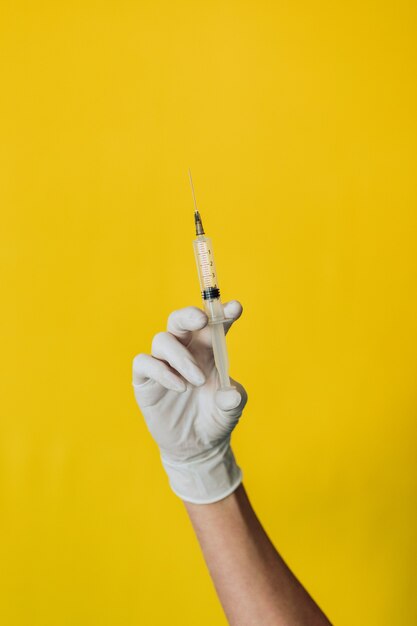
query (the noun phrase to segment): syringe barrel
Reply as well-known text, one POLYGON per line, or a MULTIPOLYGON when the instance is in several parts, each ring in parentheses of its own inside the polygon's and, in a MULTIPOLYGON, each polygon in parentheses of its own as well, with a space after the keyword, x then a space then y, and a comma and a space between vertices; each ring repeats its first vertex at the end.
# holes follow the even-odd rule
POLYGON ((211 239, 204 235, 199 235, 193 242, 194 249, 200 284, 202 293, 212 289, 218 288, 218 284, 215 266, 211 239))
POLYGON ((228 374, 229 366, 223 322, 227 321, 224 315, 223 306, 220 297, 220 292, 217 277, 212 246, 210 238, 200 234, 193 242, 194 249, 204 307, 210 324, 214 358, 219 377, 219 389, 225 389, 230 388, 230 379, 228 374))
POLYGON ((211 323, 224 321, 225 318, 220 298, 220 291, 216 271, 211 239, 203 235, 199 235, 193 242, 194 251, 195 255, 204 307, 211 323))

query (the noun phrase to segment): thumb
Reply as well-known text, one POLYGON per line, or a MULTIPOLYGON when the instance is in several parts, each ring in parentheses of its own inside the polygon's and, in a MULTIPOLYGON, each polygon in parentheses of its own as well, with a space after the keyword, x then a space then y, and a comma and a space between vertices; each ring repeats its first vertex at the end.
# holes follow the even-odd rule
POLYGON ((232 387, 228 389, 218 389, 215 394, 215 402, 218 408, 225 411, 229 411, 236 408, 240 405, 242 398, 241 394, 239 392, 236 388, 232 387))

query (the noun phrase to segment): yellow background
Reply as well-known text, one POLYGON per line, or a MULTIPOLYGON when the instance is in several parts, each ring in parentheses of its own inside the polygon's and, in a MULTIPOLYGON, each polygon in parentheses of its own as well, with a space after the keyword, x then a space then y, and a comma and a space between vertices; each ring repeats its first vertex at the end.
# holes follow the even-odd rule
POLYGON ((131 386, 131 360, 136 353, 149 350, 153 333, 164 329, 170 310, 201 302, 192 248, 193 216, 187 169, 190 165, 206 230, 213 239, 223 299, 241 299, 245 313, 228 337, 232 375, 247 387, 250 400, 233 442, 253 504, 280 552, 337 625, 406 626, 417 623, 416 574, 416 357, 417 353, 416 150, 416 10, 414 2, 226 2, 139 2, 115 0, 111 2, 2 2, 0 6, 0 239, 1 243, 0 622, 6 626, 50 626, 217 625, 226 624, 182 503, 170 492, 155 446, 136 407, 131 386))

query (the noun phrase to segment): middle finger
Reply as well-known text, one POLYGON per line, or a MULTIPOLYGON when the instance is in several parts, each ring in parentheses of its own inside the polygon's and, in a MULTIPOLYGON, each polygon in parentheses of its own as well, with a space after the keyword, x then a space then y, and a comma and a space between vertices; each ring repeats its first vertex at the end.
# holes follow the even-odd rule
POLYGON ((160 332, 155 335, 152 344, 152 349, 151 353, 155 357, 166 361, 188 381, 195 386, 201 386, 205 381, 205 377, 203 373, 196 363, 194 358, 187 348, 175 337, 170 332, 160 332))

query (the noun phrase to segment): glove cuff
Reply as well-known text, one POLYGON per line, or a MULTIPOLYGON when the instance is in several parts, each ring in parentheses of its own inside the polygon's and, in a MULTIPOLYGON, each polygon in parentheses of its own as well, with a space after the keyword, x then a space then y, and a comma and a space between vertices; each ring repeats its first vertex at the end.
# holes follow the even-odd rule
POLYGON ((242 481, 243 476, 240 468, 237 464, 232 450, 230 446, 230 441, 226 440, 210 451, 210 455, 203 458, 198 458, 185 462, 172 462, 161 454, 162 463, 168 475, 170 485, 175 494, 183 500, 197 504, 209 504, 220 500, 231 494, 239 485, 242 481))

